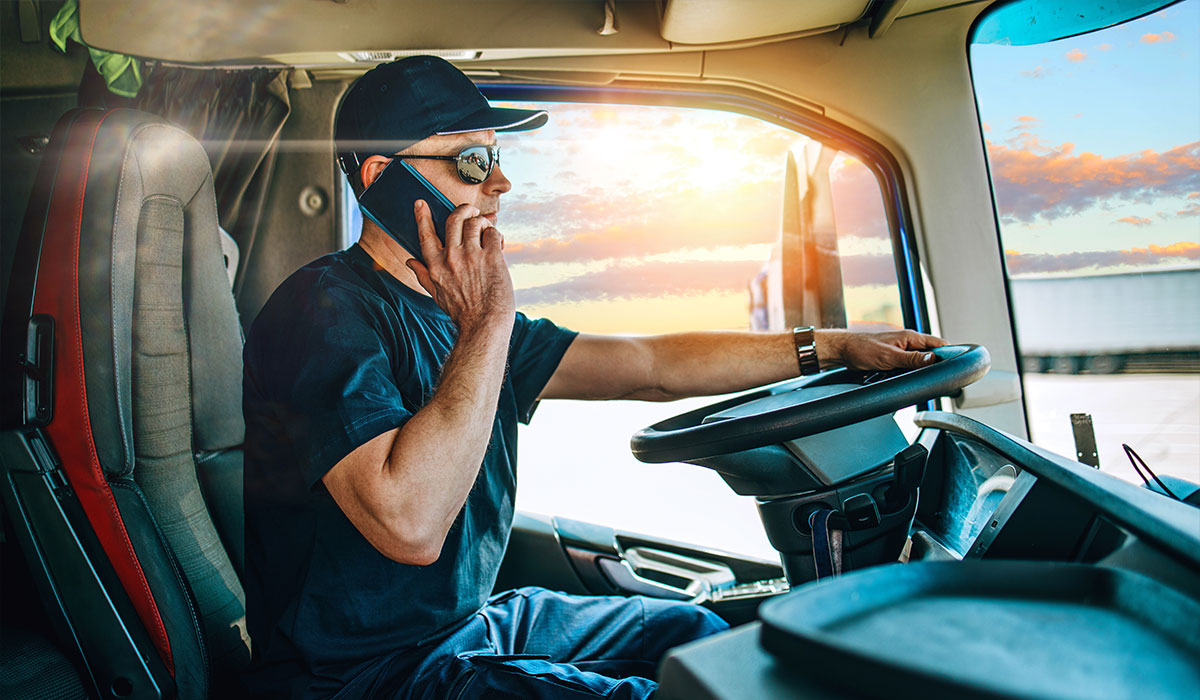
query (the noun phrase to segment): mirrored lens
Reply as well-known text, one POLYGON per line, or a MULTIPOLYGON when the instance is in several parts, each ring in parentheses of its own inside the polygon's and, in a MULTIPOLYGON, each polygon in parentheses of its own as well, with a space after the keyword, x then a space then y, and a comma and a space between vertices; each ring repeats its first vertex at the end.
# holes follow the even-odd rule
MULTIPOLYGON (((473 184, 480 184, 488 178, 494 165, 493 149, 481 145, 479 146, 471 146, 460 152, 457 162, 458 173, 464 181, 473 184)), ((498 149, 495 149, 495 159, 498 160, 498 149)))

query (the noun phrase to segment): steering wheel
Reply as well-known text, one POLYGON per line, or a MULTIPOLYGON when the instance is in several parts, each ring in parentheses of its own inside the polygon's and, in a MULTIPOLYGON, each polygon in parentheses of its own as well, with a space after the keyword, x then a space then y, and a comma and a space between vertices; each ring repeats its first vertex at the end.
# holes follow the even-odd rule
POLYGON ((867 372, 842 368, 752 392, 663 420, 635 433, 631 440, 632 454, 641 462, 658 463, 694 460, 782 443, 892 413, 902 408, 939 397, 956 395, 959 390, 983 377, 990 367, 990 354, 981 345, 956 345, 933 349, 935 363, 918 369, 898 372, 867 372))

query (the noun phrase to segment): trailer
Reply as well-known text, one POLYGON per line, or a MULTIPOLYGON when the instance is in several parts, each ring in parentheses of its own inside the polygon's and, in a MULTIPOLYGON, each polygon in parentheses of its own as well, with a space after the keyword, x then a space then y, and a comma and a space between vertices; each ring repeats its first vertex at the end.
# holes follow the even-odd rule
POLYGON ((1025 371, 1070 374, 1086 371, 1102 375, 1119 371, 1200 371, 1200 267, 1087 276, 1030 276, 1010 278, 1010 289, 1016 333, 1025 371))

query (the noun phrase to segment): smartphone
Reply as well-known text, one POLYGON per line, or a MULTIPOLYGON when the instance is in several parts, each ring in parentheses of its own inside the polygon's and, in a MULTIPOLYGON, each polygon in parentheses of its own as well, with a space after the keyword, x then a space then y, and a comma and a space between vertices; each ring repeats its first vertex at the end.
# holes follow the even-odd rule
POLYGON ((414 258, 423 263, 414 210, 414 201, 423 200, 429 205, 437 237, 444 243, 446 218, 455 208, 450 200, 408 163, 395 157, 372 184, 363 192, 358 201, 363 214, 372 220, 404 247, 414 258))

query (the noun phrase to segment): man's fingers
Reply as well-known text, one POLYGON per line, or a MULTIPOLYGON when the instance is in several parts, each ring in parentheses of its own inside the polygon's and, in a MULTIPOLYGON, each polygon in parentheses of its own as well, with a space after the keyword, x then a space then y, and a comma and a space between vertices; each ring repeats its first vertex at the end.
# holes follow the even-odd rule
POLYGON ((405 262, 407 266, 416 276, 419 284, 432 295, 434 291, 434 286, 428 268, 420 262, 415 259, 410 259, 405 262))
POLYGON ((934 363, 936 359, 933 353, 925 352, 903 352, 897 359, 897 368, 915 369, 927 366, 934 363))
POLYGON ((947 345, 947 341, 935 336, 912 331, 906 331, 904 339, 904 344, 907 350, 917 350, 940 347, 947 345))
POLYGON ((503 249, 503 236, 499 230, 494 227, 487 227, 482 232, 480 238, 480 243, 482 247, 486 249, 492 247, 503 249))
POLYGON ((481 217, 475 216, 464 221, 462 229, 462 245, 473 247, 482 246, 481 236, 484 229, 488 227, 488 221, 481 217))
POLYGON ((416 219, 419 245, 421 249, 420 253, 425 260, 434 260, 442 246, 436 234, 435 226, 428 205, 422 200, 417 200, 414 204, 414 212, 416 219))
POLYGON ((464 232, 463 228, 465 222, 474 217, 478 217, 480 213, 479 209, 466 203, 454 209, 447 217, 445 235, 445 246, 448 248, 462 245, 464 232))

